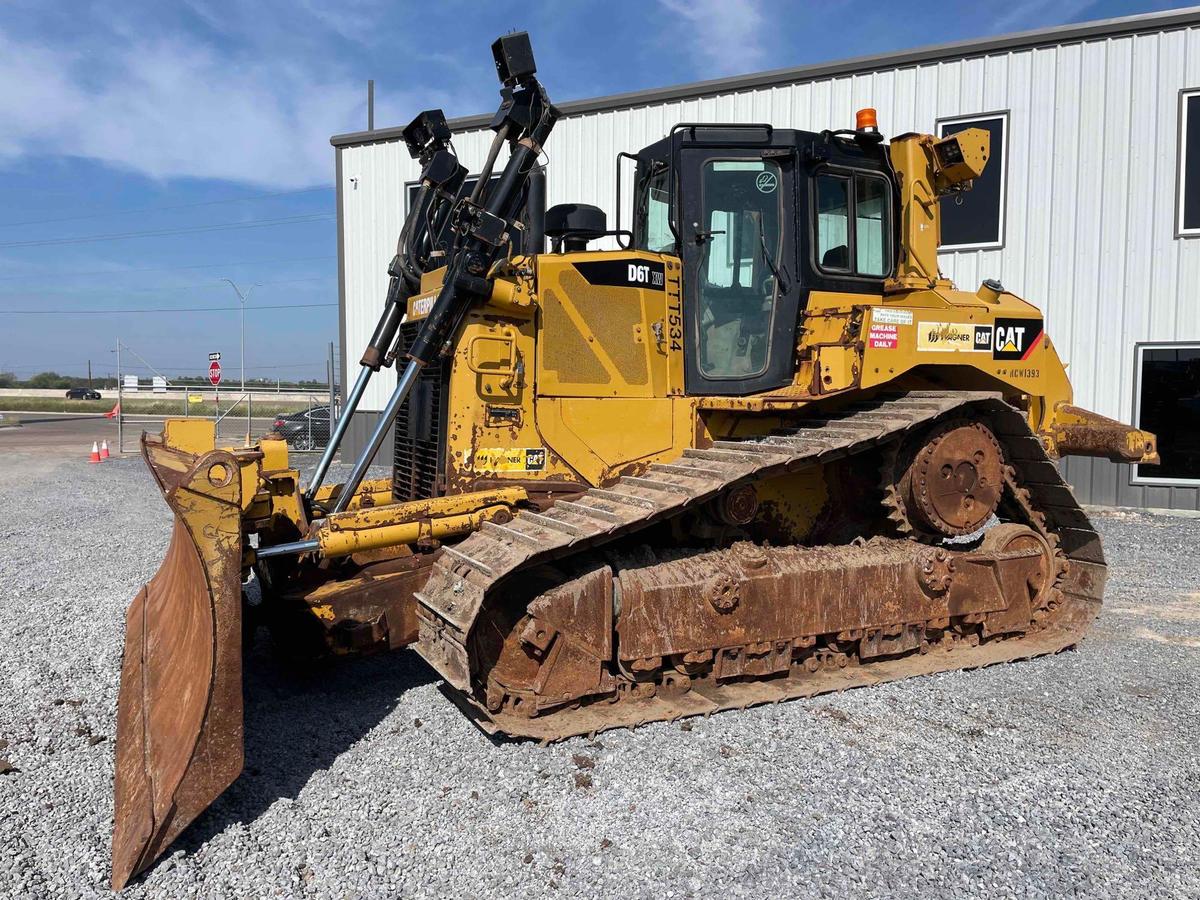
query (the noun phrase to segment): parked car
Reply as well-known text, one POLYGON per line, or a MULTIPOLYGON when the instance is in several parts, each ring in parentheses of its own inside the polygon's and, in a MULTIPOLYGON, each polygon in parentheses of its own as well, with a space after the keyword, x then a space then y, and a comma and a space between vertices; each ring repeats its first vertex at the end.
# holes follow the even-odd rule
POLYGON ((277 417, 273 423, 273 430, 287 440, 288 444, 298 450, 310 450, 327 445, 330 435, 329 405, 312 406, 303 411, 277 417))
POLYGON ((65 399, 78 400, 97 400, 101 399, 101 393, 93 389, 77 387, 66 390, 65 399))

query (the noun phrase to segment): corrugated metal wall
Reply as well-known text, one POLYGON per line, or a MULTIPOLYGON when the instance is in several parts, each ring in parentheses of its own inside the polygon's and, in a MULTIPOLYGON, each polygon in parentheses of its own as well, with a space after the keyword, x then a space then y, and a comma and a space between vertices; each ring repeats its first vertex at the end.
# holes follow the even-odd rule
MULTIPOLYGON (((1068 365, 1078 404, 1127 422, 1131 419, 1135 341, 1200 340, 1200 241, 1174 238, 1179 90, 1200 87, 1200 27, 1180 30, 1093 40, 674 102, 568 117, 558 124, 548 143, 548 203, 588 202, 606 209, 614 228, 615 155, 651 144, 680 121, 758 121, 807 130, 851 126, 856 108, 875 106, 884 132, 934 131, 938 119, 1008 111, 1006 235, 1002 249, 943 253, 942 268, 964 288, 993 277, 1045 310, 1048 330, 1068 365)), ((356 360, 375 323, 404 210, 404 185, 419 173, 399 141, 341 148, 346 356, 356 360)), ((1125 467, 1089 463, 1069 469, 1081 476, 1080 495, 1091 502, 1200 508, 1196 489, 1130 489, 1125 467)), ((454 137, 461 160, 474 171, 481 163, 492 133, 472 132, 454 137)), ((380 409, 394 383, 394 373, 384 372, 368 392, 363 409, 380 409)), ((623 200, 626 227, 630 204, 623 200)))

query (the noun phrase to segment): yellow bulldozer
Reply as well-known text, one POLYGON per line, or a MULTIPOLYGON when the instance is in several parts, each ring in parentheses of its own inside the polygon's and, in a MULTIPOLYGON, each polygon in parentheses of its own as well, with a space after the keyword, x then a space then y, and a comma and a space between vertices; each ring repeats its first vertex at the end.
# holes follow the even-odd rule
POLYGON ((152 863, 243 769, 241 657, 247 624, 266 624, 283 652, 321 656, 413 647, 439 675, 466 715, 488 732, 544 741, 1057 652, 1077 643, 1099 611, 1107 569, 1098 536, 1054 464, 1066 453, 1156 463, 1154 436, 1073 406, 1071 385, 1037 308, 993 280, 963 291, 939 273, 940 201, 970 187, 989 160, 988 133, 973 128, 942 139, 912 133, 885 140, 868 108, 850 129, 810 132, 756 124, 684 123, 633 155, 632 230, 609 229, 602 210, 577 203, 545 208, 538 158, 559 115, 538 80, 528 36, 516 32, 492 45, 502 89, 488 160, 473 181, 455 156, 442 112, 422 112, 403 133, 423 173, 399 240, 379 321, 328 447, 306 486, 279 439, 218 449, 212 422, 175 419, 141 445, 176 521, 163 567, 129 606, 118 715, 112 884, 118 888, 152 863), (394 362, 404 368, 373 433, 342 484, 323 483, 369 378, 394 362), (391 479, 364 477, 389 434, 395 445, 391 479), (253 578, 262 597, 251 612, 243 589, 253 578))

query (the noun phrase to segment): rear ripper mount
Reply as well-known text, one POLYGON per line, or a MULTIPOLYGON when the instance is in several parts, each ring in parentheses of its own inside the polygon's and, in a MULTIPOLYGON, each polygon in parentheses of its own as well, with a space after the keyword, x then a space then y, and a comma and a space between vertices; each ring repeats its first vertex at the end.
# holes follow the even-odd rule
POLYGON ((474 719, 487 731, 547 740, 798 697, 945 670, 971 668, 1056 652, 1076 644, 1099 610, 1106 574, 1099 538, 1021 413, 990 392, 913 392, 856 403, 758 439, 716 442, 711 448, 685 451, 681 458, 535 513, 523 510, 505 525, 489 525, 442 554, 418 597, 419 650, 447 681, 474 719), (746 484, 873 451, 894 454, 902 442, 960 418, 986 424, 1002 449, 1003 482, 992 491, 1002 522, 969 544, 937 546, 909 538, 860 538, 848 545, 773 547, 741 543, 723 549, 656 554, 637 544, 635 534, 746 484))

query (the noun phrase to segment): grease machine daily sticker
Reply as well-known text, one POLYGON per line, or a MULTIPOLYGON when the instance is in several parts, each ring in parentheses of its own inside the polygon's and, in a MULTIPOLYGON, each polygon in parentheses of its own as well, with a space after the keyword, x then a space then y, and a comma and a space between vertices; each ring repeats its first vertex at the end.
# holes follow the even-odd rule
POLYGON ((481 448, 474 451, 473 466, 476 471, 517 472, 542 471, 546 464, 546 450, 543 446, 535 448, 481 448))
POLYGON ((913 324, 913 310, 882 307, 872 307, 871 312, 870 326, 868 332, 868 347, 872 349, 897 349, 899 338, 899 327, 913 324))
POLYGON ((887 324, 871 324, 868 335, 868 347, 875 349, 895 349, 898 344, 898 326, 887 324))

